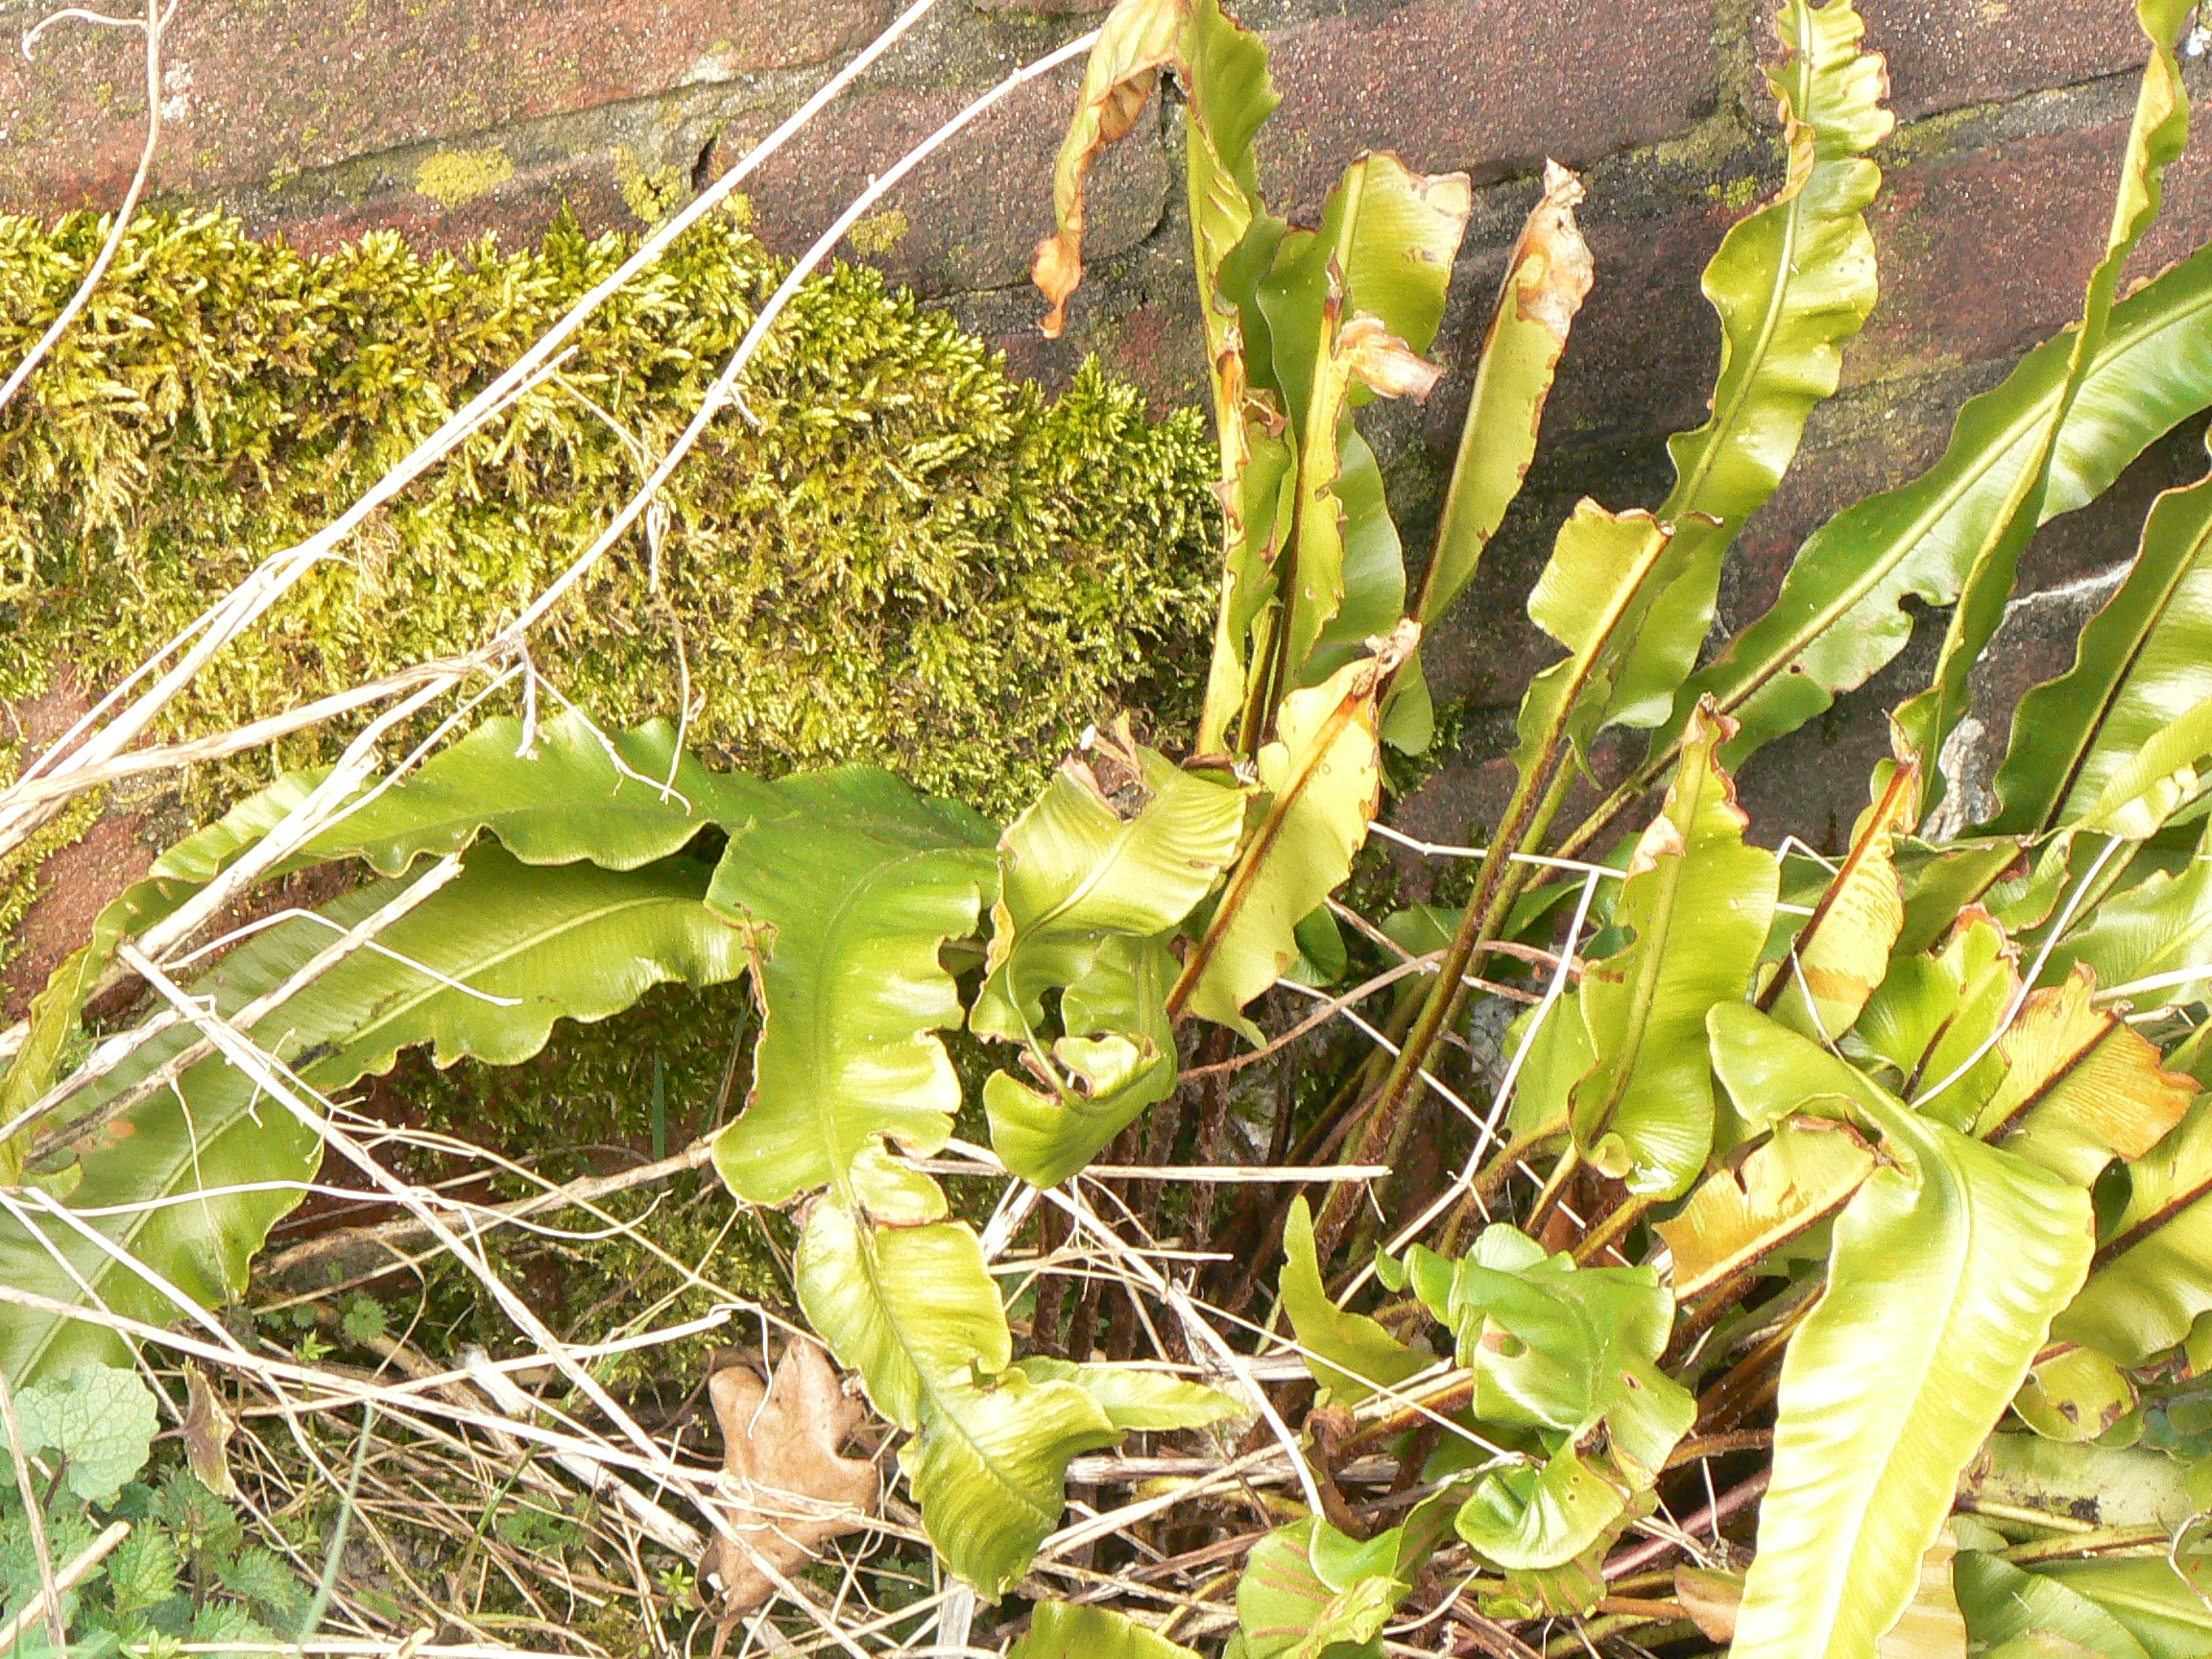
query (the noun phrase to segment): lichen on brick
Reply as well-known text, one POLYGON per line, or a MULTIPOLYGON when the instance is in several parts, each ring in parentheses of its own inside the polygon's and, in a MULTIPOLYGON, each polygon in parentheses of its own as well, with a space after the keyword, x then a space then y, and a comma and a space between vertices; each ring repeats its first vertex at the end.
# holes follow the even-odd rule
POLYGON ((514 177, 514 162, 496 144, 477 151, 440 151, 423 159, 416 173, 415 189, 451 210, 514 177))
POLYGON ((856 221, 848 231, 848 239, 855 252, 867 257, 878 257, 892 251, 910 231, 910 223, 906 214, 896 208, 856 221))

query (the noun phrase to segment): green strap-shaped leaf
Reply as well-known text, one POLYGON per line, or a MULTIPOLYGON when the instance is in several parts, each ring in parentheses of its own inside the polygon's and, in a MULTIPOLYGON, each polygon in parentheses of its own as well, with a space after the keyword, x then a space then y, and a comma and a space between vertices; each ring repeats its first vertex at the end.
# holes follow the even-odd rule
MULTIPOLYGON (((31 1005, 26 1039, 0 1085, 0 1117, 10 1120, 39 1099, 54 1083, 61 1055, 79 1025, 83 1005, 111 969, 119 941, 170 916, 307 798, 325 773, 304 771, 288 774, 157 856, 145 877, 129 886, 95 916, 86 942, 59 963, 31 1005)), ((19 1143, 0 1148, 0 1173, 12 1179, 19 1173, 19 1143)))
MULTIPOLYGON (((2066 386, 2071 336, 2062 335, 2031 352, 2002 385, 1964 406, 1944 457, 1918 480, 1848 508, 1806 540, 1771 609, 1738 634, 1713 662, 1694 675, 1675 705, 1679 721, 1703 694, 1743 723, 1727 753, 1730 764, 1819 713, 1895 657, 1911 634, 1911 617, 1899 607, 1909 595, 1936 607, 1954 602, 1981 539, 2034 459, 2066 386)), ((2117 306, 2058 431, 2038 520, 2046 522, 2100 495, 2136 455, 2178 421, 2212 400, 2212 249, 2193 255, 2117 306)), ((1656 734, 1650 757, 1630 787, 1649 787, 1672 757, 1672 727, 1656 734)))
POLYGON ((1071 1456, 1117 1442, 1121 1431, 1091 1393, 1071 1380, 1036 1381, 1011 1365, 1011 1335, 978 1241, 966 1223, 944 1219, 943 1201, 931 1183, 923 1207, 884 1226, 831 1197, 818 1204, 802 1238, 795 1269, 801 1304, 811 1325, 844 1362, 859 1369, 878 1411, 920 1436, 902 1449, 901 1459, 934 1545, 952 1570, 995 1601, 1019 1577, 1062 1513, 1065 1470, 1071 1456))
POLYGON ((1615 693, 1619 674, 1660 594, 1651 578, 1664 560, 1673 531, 1651 515, 1639 509, 1616 516, 1586 498, 1560 527, 1552 553, 1527 601, 1529 617, 1570 654, 1538 674, 1525 693, 1518 718, 1517 770, 1525 780, 1550 771, 1570 748, 1575 758, 1586 762, 1589 742, 1607 719, 1621 716, 1615 693))
POLYGON ((1996 786, 2002 805, 1988 828, 1997 832, 2039 834, 2088 809, 2119 767, 2160 729, 2212 693, 2212 478, 2161 494, 2146 521, 2139 550, 2124 584, 2083 629, 2075 665, 2064 677, 2031 689, 2021 700, 1996 786))
POLYGON ((712 824, 734 829, 757 814, 776 810, 782 799, 771 785, 742 774, 716 774, 676 747, 676 733, 664 720, 614 734, 600 733, 581 713, 567 711, 537 728, 525 752, 520 722, 504 717, 488 720, 393 788, 371 794, 313 839, 286 868, 336 857, 362 857, 384 875, 399 874, 417 857, 458 851, 488 830, 525 864, 557 864, 587 860, 611 869, 630 869, 670 855, 712 824))
POLYGON ((1365 1541, 1352 1539, 1318 1518, 1300 1521, 1272 1532, 1254 1547, 1237 1591, 1238 1614, 1243 1659, 1382 1659, 1380 1633, 1447 1527, 1452 1504, 1433 1499, 1416 1508, 1405 1523, 1365 1541))
POLYGON ((2073 1649, 2109 1659, 2152 1659, 2151 1654, 2119 1621, 2088 1596, 2043 1573, 2032 1573, 1980 1551, 1960 1553, 1954 1567, 1960 1606, 1966 1619, 1970 1638, 1983 1652, 2005 1652, 2008 1644, 2044 1636, 2073 1645, 2073 1649))
POLYGON ((1244 1407, 1219 1391, 1163 1373, 1127 1365, 1089 1364, 1033 1356, 1018 1361, 1020 1369, 1033 1382, 1069 1382, 1083 1389, 1098 1404, 1118 1431, 1157 1431, 1200 1428, 1237 1414, 1244 1407))
POLYGON ((716 910, 774 931, 757 975, 765 1012, 746 1113, 716 1141, 716 1164, 733 1190, 758 1202, 780 1202, 812 1187, 830 1188, 809 1217, 795 1262, 800 1302, 815 1331, 862 1379, 878 1412, 917 1436, 900 1455, 932 1541, 952 1570, 995 1600, 1019 1576, 1059 1518, 1068 1459, 1120 1437, 1109 1411, 1077 1381, 1033 1378, 1013 1366, 1006 1315, 973 1229, 949 1215, 936 1183, 891 1161, 886 1143, 925 1155, 944 1145, 962 1095, 937 1030, 958 1025, 962 1012, 953 977, 939 958, 946 942, 972 936, 998 878, 990 827, 962 807, 919 797, 886 772, 854 768, 777 783, 785 807, 731 836, 708 900, 716 910))
POLYGON ((1878 194, 1882 173, 1864 155, 1890 132, 1894 119, 1881 104, 1888 85, 1882 57, 1859 50, 1865 24, 1847 0, 1785 0, 1772 20, 1787 59, 1767 77, 1777 102, 1789 157, 1785 184, 1773 201, 1733 227, 1704 274, 1703 290, 1723 323, 1722 357, 1707 423, 1670 442, 1677 481, 1655 516, 1675 534, 1650 582, 1662 594, 1636 634, 1619 677, 1609 720, 1645 727, 1664 721, 1711 627, 1723 555, 1747 517, 1770 497, 1796 450, 1810 411, 1838 388, 1843 344, 1859 332, 1878 298, 1874 244, 1863 213, 1878 194))
POLYGON ((1982 529, 1966 564, 1931 687, 1895 710, 1900 738, 1929 766, 1927 800, 1933 805, 1944 783, 1934 762, 1954 725, 1966 709, 1970 671, 1999 626, 2016 576, 2019 558, 2041 519, 2058 436, 2109 326, 2122 269, 2162 205, 2162 174, 2187 146, 2190 105, 2173 47, 2193 0, 2137 0, 2136 15, 2152 46, 2122 163, 2120 190, 2102 258, 2090 277, 2080 321, 2071 331, 2068 361, 2052 409, 2020 475, 1982 529))
POLYGON ((1514 1465, 1485 1473, 1455 1517, 1455 1531, 1483 1560, 1510 1574, 1550 1572, 1564 1567, 1619 1533, 1630 1503, 1643 1493, 1612 1472, 1600 1457, 1583 1455, 1570 1440, 1542 1463, 1514 1465))
POLYGON ((2129 1367, 2183 1340, 2198 1314, 2212 1309, 2212 1095, 2200 1100, 2166 1140, 2129 1166, 2129 1200, 2100 1241, 2087 1284, 2058 1319, 2055 1332, 2061 1337, 2092 1346, 2129 1367))
POLYGON ((1895 1068, 1895 1091, 1954 1128, 1969 1130, 2006 1075, 2006 1056, 1988 1043, 2011 1010, 2020 990, 2015 949, 2001 926, 1983 910, 1969 908, 1938 953, 1897 959, 1866 1005, 1855 1028, 1861 1053, 1895 1068), (1936 1094, 1930 1094, 1971 1059, 1974 1065, 1936 1094))
MULTIPOLYGON (((655 983, 678 978, 700 986, 733 978, 747 967, 746 936, 706 909, 707 866, 679 858, 622 873, 582 865, 533 871, 490 843, 469 851, 463 875, 377 935, 393 955, 359 950, 277 1007, 247 1033, 326 1094, 389 1067, 401 1047, 431 1043, 441 1065, 470 1055, 497 1064, 517 1063, 541 1047, 558 1017, 595 1021, 629 1005, 655 983), (416 962, 472 989, 476 996, 425 974, 416 962)), ((66 1199, 91 1228, 205 1307, 220 1304, 244 1288, 248 1260, 274 1222, 300 1201, 297 1189, 214 1193, 216 1188, 312 1180, 322 1150, 317 1136, 226 1061, 208 1058, 75 1145, 80 1175, 66 1199)), ((0 1224, 0 1281, 73 1303, 84 1300, 72 1270, 112 1310, 161 1325, 179 1316, 168 1298, 79 1232, 49 1216, 35 1239, 14 1220, 0 1224)), ((294 919, 249 938, 191 988, 228 1015, 280 984, 336 937, 329 926, 294 919)), ((116 1360, 121 1347, 98 1327, 0 1309, 0 1364, 11 1378, 66 1374, 85 1359, 116 1360)), ((72 1106, 82 1121, 191 1045, 199 1033, 181 1024, 151 1040, 72 1106)), ((360 923, 397 896, 404 882, 370 882, 319 912, 341 930, 360 923)))
POLYGON ((2080 1285, 2093 1247, 2088 1194, 2044 1170, 1914 1114, 1828 1050, 1745 1007, 1720 1006, 1712 1016, 1714 1061, 1746 1117, 1770 1118, 1817 1097, 1842 1098, 1881 1135, 1887 1159, 1837 1217, 1826 1289, 1791 1342, 1782 1368, 1773 1466, 1732 1650, 1737 1659, 1867 1656, 1914 1597, 1924 1558, 1950 1512, 1960 1474, 2016 1394, 2056 1313, 2080 1285))
MULTIPOLYGON (((400 874, 416 857, 459 851, 489 829, 524 863, 552 864, 588 860, 614 870, 635 868, 676 852, 709 825, 740 823, 766 803, 767 786, 741 775, 713 775, 688 756, 678 765, 673 730, 661 721, 604 739, 579 713, 567 712, 539 728, 531 757, 517 757, 522 729, 515 719, 492 719, 436 756, 397 786, 364 791, 343 815, 277 867, 281 874, 357 855, 387 876, 400 874), (674 777, 675 793, 639 781, 674 777)), ((86 944, 61 964, 34 1006, 30 1039, 0 1091, 0 1118, 10 1118, 35 1101, 54 1082, 54 1066, 87 997, 109 970, 117 942, 170 916, 258 842, 311 794, 325 771, 289 773, 161 855, 144 877, 100 912, 86 944)))
POLYGON ((1714 1138, 1713 1090, 1704 1022, 1711 1006, 1744 996, 1771 919, 1780 872, 1773 855, 1743 839, 1747 823, 1716 751, 1726 735, 1725 722, 1701 714, 1692 723, 1677 778, 1637 847, 1613 912, 1613 923, 1632 935, 1628 948, 1586 970, 1579 1002, 1596 1059, 1571 1096, 1571 1123, 1576 1142, 1597 1167, 1627 1181, 1632 1190, 1672 1198, 1687 1190, 1704 1167, 1714 1138))
POLYGON ((1352 1406, 1433 1365, 1434 1357, 1409 1347, 1370 1317, 1341 1310, 1328 1294, 1320 1275, 1310 1208, 1302 1195, 1293 1201, 1284 1228, 1285 1261, 1280 1279, 1283 1310, 1289 1319, 1308 1370, 1335 1405, 1352 1406))
POLYGON ((2212 697, 2206 697, 2152 732, 2128 755, 2121 757, 2101 789, 2061 839, 2080 833, 2115 835, 2128 840, 2149 840, 2179 807, 2198 798, 2202 784, 2197 768, 2212 748, 2212 697))
MULTIPOLYGON (((2182 1576, 2164 1555, 2039 1563, 2034 1574, 2091 1602, 2125 1628, 2152 1659, 2201 1659, 2212 1654, 2212 1609, 2199 1585, 2182 1576)), ((2126 1647, 2098 1650, 2127 1653, 2126 1647)))
POLYGON ((1291 693, 1278 709, 1278 738, 1260 751, 1259 771, 1266 807, 1167 1000, 1169 1014, 1189 1013, 1260 1036, 1240 1011, 1300 958, 1294 929, 1344 879, 1380 802, 1380 756, 1375 725, 1378 686, 1411 648, 1418 630, 1407 622, 1375 658, 1348 665, 1321 685, 1291 693))
POLYGON ((1106 734, 1090 759, 1070 759, 999 841, 1000 877, 985 981, 969 1022, 980 1035, 1023 1045, 1027 1070, 1045 1089, 1001 1072, 986 1085, 994 1143, 1013 1173, 1043 1186, 1054 1185, 1081 1167, 1133 1118, 1172 1091, 1176 1073, 1174 1041, 1164 1004, 1176 969, 1166 942, 1237 852, 1243 826, 1244 793, 1182 771, 1158 754, 1106 734), (1044 998, 1060 991, 1056 1035, 1044 998))
POLYGON ((1486 1227, 1469 1255, 1452 1262, 1417 1245, 1407 1259, 1415 1294, 1455 1334, 1458 1360, 1473 1372, 1473 1410, 1479 1419, 1507 1427, 1557 1431, 1584 1443, 1602 1426, 1607 1455, 1647 1486, 1690 1425, 1695 1408, 1689 1392, 1656 1366, 1672 1328, 1674 1301, 1652 1267, 1578 1268, 1567 1253, 1554 1254, 1507 1224, 1486 1227))
POLYGON ((1030 1633, 1013 1648, 1007 1659, 1198 1659, 1191 1650, 1162 1638, 1124 1615, 1097 1605, 1045 1602, 1034 1609, 1030 1633))
MULTIPOLYGON (((2187 863, 2176 872, 2154 871, 2138 883, 2111 895, 2056 945, 2046 978, 2087 964, 2102 986, 2117 987, 2186 972, 2212 959, 2212 827, 2208 827, 2187 863)), ((2139 1010, 2198 999, 2212 969, 2202 978, 2185 979, 2128 994, 2139 1010)))
POLYGON ((1542 1572, 1563 1567, 1607 1537, 1645 1495, 1696 1414, 1694 1397, 1656 1366, 1671 1330, 1675 1303, 1651 1267, 1580 1269, 1507 1225, 1487 1227, 1469 1256, 1454 1263, 1417 1246, 1407 1262, 1414 1290, 1456 1336, 1458 1359, 1473 1372, 1472 1408, 1479 1421, 1537 1432, 1545 1461, 1489 1472, 1480 1480, 1455 1519, 1459 1536, 1495 1565, 1509 1572, 1542 1572))
POLYGON ((808 1189, 833 1184, 850 1203, 853 1161, 885 1136, 925 1157, 942 1148, 961 1101, 959 1083, 936 1030, 958 1026, 963 1013, 952 975, 938 958, 945 942, 971 936, 997 878, 989 827, 972 814, 918 796, 887 772, 850 768, 783 780, 774 786, 788 810, 733 834, 716 872, 708 902, 723 915, 775 928, 758 982, 765 1012, 747 1109, 715 1142, 716 1166, 734 1191, 757 1203, 781 1203, 808 1189))
POLYGON ((1373 487, 1343 493, 1372 460, 1354 447, 1350 411, 1375 396, 1425 396, 1439 373, 1422 360, 1441 320, 1453 264, 1472 203, 1465 175, 1415 175, 1393 156, 1379 153, 1352 163, 1327 201, 1319 231, 1293 230, 1285 236, 1256 297, 1270 340, 1269 383, 1279 390, 1297 448, 1293 532, 1278 559, 1281 610, 1262 637, 1278 659, 1270 671, 1278 693, 1333 673, 1371 636, 1387 631, 1402 613, 1405 594, 1402 557, 1376 474, 1373 487), (1370 554, 1358 567, 1351 561, 1356 548, 1370 554), (1314 656, 1323 643, 1337 647, 1332 655, 1314 656))
POLYGON ((1482 347, 1431 562, 1423 576, 1415 612, 1425 629, 1432 628, 1473 578, 1484 550, 1521 489, 1533 454, 1544 409, 1572 325, 1594 281, 1594 265, 1573 212, 1585 194, 1576 175, 1548 162, 1543 191, 1507 257, 1507 274, 1482 347))

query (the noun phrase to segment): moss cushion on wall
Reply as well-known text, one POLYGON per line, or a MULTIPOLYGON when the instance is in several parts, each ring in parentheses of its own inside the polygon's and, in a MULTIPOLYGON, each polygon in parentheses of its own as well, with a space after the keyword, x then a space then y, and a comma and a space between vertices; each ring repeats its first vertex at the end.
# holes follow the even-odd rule
MULTIPOLYGON (((680 642, 691 670, 694 742, 713 759, 771 772, 842 758, 877 759, 994 812, 1013 809, 1076 731, 1153 677, 1200 661, 1210 598, 1211 460, 1195 416, 1150 422, 1137 395, 1089 369, 1055 401, 1009 378, 983 344, 860 269, 839 269, 808 284, 748 374, 742 414, 725 413, 672 484, 659 557, 635 535, 533 638, 535 664, 560 691, 613 724, 677 711, 680 642)), ((269 554, 318 529, 499 371, 636 245, 558 225, 541 249, 422 257, 383 232, 331 257, 308 257, 211 215, 137 222, 91 306, 0 421, 0 694, 14 703, 46 690, 62 664, 92 691, 110 684, 269 554)), ((480 640, 585 548, 687 420, 781 273, 736 222, 714 216, 593 317, 555 376, 435 470, 297 588, 251 639, 222 656, 170 719, 170 734, 222 726, 480 640)), ((0 217, 0 367, 15 363, 70 295, 106 228, 82 214, 52 227, 0 217)), ((279 758, 300 764, 333 740, 329 732, 294 739, 279 758)))

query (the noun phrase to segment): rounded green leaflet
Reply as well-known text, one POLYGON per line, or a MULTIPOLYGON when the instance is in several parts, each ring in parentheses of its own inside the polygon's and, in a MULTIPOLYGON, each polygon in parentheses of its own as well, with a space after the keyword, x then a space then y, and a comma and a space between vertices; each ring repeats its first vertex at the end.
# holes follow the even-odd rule
POLYGON ((152 1391, 134 1370, 94 1363, 83 1365, 65 1379, 49 1378, 22 1387, 14 1396, 15 1413, 24 1442, 19 1449, 26 1456, 58 1454, 64 1461, 66 1484, 76 1497, 94 1503, 107 1502, 146 1465, 158 1426, 157 1405, 152 1391))

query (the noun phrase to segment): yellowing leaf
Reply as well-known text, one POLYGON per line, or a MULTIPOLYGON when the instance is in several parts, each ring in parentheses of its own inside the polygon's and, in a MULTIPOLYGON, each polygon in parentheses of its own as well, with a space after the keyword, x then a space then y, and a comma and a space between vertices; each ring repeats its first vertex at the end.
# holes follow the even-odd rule
POLYGON ((761 1604, 775 1593, 776 1583, 762 1564, 786 1577, 810 1561, 822 1544, 862 1526, 877 1504, 879 1480, 873 1461, 840 1455, 839 1447, 866 1417, 860 1404, 845 1396, 837 1377, 818 1344, 795 1338, 766 1383, 747 1365, 727 1366, 709 1374, 709 1395, 724 1447, 723 1491, 733 1503, 723 1512, 734 1537, 714 1533, 701 1575, 719 1584, 725 1623, 761 1604))
POLYGON ((1375 719, 1379 685, 1405 657, 1419 634, 1409 621, 1374 657, 1345 666, 1323 685, 1290 694, 1278 710, 1278 738, 1260 752, 1259 770, 1265 809, 1166 1002, 1170 1015, 1187 1012, 1239 1029, 1257 1041, 1259 1032, 1240 1011, 1300 958, 1294 929, 1346 877, 1380 803, 1381 772, 1375 719))
POLYGON ((1543 411, 1570 328, 1595 279, 1592 257, 1573 213, 1585 192, 1576 175, 1547 161, 1543 191, 1507 257, 1507 276, 1486 335, 1432 555, 1413 611, 1425 628, 1432 627, 1471 580, 1485 547, 1522 486, 1533 454, 1543 411))
POLYGON ((1752 1151, 1738 1167, 1722 1167, 1696 1187, 1679 1214, 1655 1227, 1672 1255, 1672 1286, 1678 1300, 1687 1300, 1730 1278, 1835 1214, 1875 1167, 1873 1152, 1850 1126, 1819 1118, 1786 1120, 1767 1142, 1752 1151))
POLYGON ((1049 338, 1057 338, 1064 325, 1066 301, 1080 283, 1087 211, 1086 182, 1098 155, 1127 135, 1154 91, 1160 68, 1173 60, 1182 37, 1188 7, 1180 0, 1119 0, 1107 18, 1090 57, 1076 112, 1055 164, 1054 192, 1058 228, 1035 250, 1032 277, 1052 306, 1042 330, 1049 338))
POLYGON ((2013 1404, 2014 1411, 2039 1434, 2064 1443, 2094 1440, 2114 1427, 2136 1405, 2136 1391, 2125 1373, 2107 1357, 2089 1347, 2068 1346, 2039 1360, 2013 1404))
POLYGON ((1918 805, 1918 763, 1909 762, 1895 769, 1882 794, 1860 826, 1849 852, 1791 948, 1761 994, 1757 1005, 1786 1025, 1808 1034, 1835 1040, 1851 1027, 1887 973, 1891 951, 1905 925, 1904 895, 1891 855, 1895 834, 1911 828, 1918 805))
POLYGON ((2058 984, 2032 992, 1998 1045, 2009 1068, 1977 1125, 1977 1133, 2087 1188, 2115 1155, 2132 1162, 2148 1153, 2183 1118, 2198 1091, 2194 1079, 2162 1069, 2157 1049, 2113 1011, 2094 1007, 2095 974, 2084 963, 2058 984))

